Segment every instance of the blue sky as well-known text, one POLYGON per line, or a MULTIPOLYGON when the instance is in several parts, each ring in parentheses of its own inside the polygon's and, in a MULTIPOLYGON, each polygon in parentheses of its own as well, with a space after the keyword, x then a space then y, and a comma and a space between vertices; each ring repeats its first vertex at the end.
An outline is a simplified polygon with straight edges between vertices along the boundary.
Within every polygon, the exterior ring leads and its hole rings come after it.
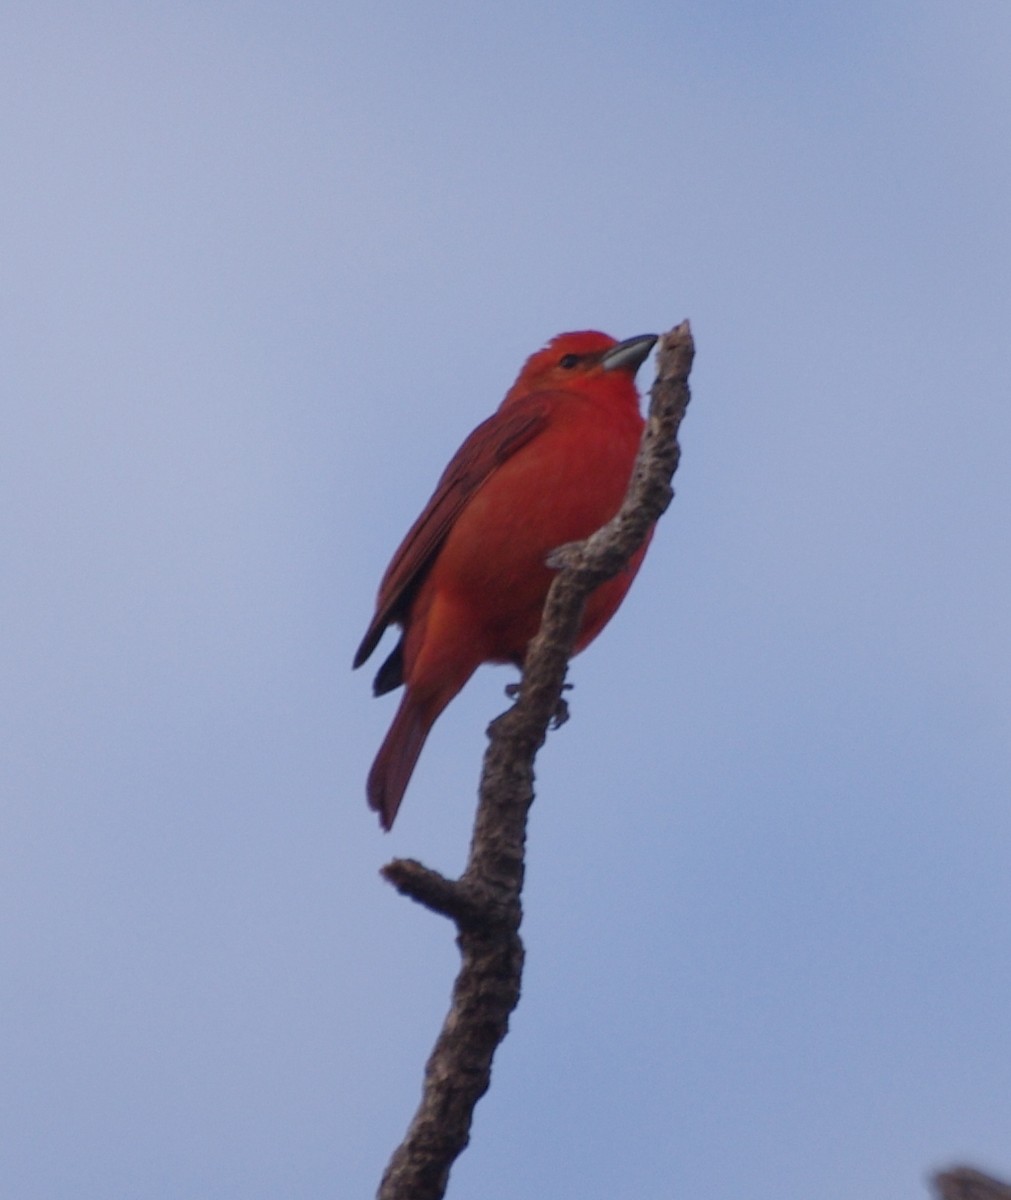
POLYGON ((21 1199, 369 1196, 411 1113, 456 966, 450 927, 392 894, 376 872, 395 853, 454 872, 465 854, 484 733, 511 673, 485 670, 439 721, 390 837, 364 807, 364 777, 394 708, 348 670, 386 560, 461 438, 495 407, 525 356, 561 329, 598 327, 620 338, 692 319, 699 350, 676 495, 623 612, 574 667, 573 719, 541 754, 529 852, 526 989, 449 1196, 885 1198, 925 1196, 925 1173, 960 1158, 1011 1176, 1011 636, 1010 631, 1011 7, 1004 1, 531 5, 12 3, 0 15, 0 240, 5 357, 0 512, 3 727, 0 733, 0 1193, 21 1199))

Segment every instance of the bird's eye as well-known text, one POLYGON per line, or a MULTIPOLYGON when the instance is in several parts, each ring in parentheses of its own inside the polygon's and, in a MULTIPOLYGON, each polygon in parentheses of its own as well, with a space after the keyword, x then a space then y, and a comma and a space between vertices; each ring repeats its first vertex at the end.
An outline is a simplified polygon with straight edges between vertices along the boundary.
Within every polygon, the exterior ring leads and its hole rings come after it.
POLYGON ((572 369, 577 366, 580 361, 580 356, 575 354, 567 354, 561 358, 559 364, 562 369, 572 369))

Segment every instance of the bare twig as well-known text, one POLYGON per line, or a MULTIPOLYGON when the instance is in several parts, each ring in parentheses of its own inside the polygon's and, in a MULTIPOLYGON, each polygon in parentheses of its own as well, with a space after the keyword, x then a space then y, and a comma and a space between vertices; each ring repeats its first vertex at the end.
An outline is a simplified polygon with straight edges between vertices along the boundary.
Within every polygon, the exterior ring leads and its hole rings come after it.
POLYGON ((422 1099, 404 1140, 391 1157, 378 1193, 378 1200, 441 1200, 453 1161, 467 1145, 474 1107, 489 1086, 492 1057, 508 1030, 508 1020, 519 999, 524 952, 519 934, 527 816, 534 797, 533 763, 553 716, 558 712, 568 664, 577 635, 586 598, 593 589, 622 570, 672 499, 671 479, 679 461, 678 430, 689 400, 688 378, 695 349, 687 320, 659 340, 657 379, 652 388, 647 425, 626 499, 616 517, 584 542, 560 547, 550 562, 561 569, 547 596, 541 627, 528 649, 518 702, 490 725, 469 859, 460 880, 450 880, 412 860, 393 860, 382 874, 403 893, 455 921, 462 961, 447 1017, 426 1067, 422 1099))
POLYGON ((1011 1200, 1011 1186, 970 1167, 960 1166, 935 1175, 933 1182, 941 1200, 1011 1200))

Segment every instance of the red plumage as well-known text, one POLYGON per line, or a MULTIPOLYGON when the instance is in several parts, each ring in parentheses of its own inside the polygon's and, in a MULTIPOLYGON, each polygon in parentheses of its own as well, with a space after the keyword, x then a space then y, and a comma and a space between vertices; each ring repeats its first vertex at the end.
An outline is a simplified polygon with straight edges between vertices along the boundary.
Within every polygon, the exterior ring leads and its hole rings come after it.
MULTIPOLYGON (((474 430, 450 461, 426 507, 394 555, 380 585, 375 613, 353 662, 357 668, 371 655, 388 624, 400 625, 404 634, 375 677, 376 695, 406 684, 402 702, 370 772, 366 792, 385 829, 390 829, 428 732, 439 715, 482 662, 522 664, 528 643, 539 627, 544 602, 553 574, 545 559, 558 546, 588 536, 612 517, 624 499, 643 428, 634 376, 656 339, 650 334, 622 342, 595 331, 561 334, 529 358, 496 413, 474 430)), ((646 552, 644 544, 625 571, 596 590, 588 600, 575 652, 589 644, 618 609, 646 552)))

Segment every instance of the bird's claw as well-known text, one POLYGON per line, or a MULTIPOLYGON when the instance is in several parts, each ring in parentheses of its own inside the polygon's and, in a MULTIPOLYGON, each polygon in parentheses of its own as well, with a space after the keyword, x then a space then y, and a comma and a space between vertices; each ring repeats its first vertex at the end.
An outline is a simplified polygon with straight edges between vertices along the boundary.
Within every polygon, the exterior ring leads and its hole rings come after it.
MULTIPOLYGON (((569 706, 563 695, 560 695, 549 723, 549 729, 553 730, 557 730, 569 720, 570 715, 569 706)), ((572 684, 563 685, 563 690, 570 689, 572 684)))

